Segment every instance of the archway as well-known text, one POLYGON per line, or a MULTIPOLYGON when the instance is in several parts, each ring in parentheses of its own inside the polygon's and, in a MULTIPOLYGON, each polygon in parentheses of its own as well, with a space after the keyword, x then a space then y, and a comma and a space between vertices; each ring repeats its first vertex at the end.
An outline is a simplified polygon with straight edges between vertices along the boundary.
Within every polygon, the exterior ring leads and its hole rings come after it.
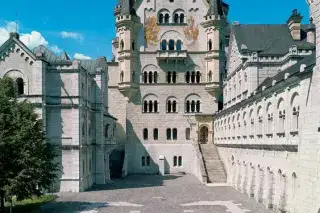
POLYGON ((117 179, 122 177, 122 170, 124 162, 124 157, 125 153, 124 151, 124 147, 120 147, 117 149, 113 150, 109 157, 109 163, 110 175, 111 179, 117 179))
POLYGON ((208 133, 209 135, 208 127, 204 126, 203 125, 200 129, 199 140, 200 143, 204 144, 208 142, 208 133))

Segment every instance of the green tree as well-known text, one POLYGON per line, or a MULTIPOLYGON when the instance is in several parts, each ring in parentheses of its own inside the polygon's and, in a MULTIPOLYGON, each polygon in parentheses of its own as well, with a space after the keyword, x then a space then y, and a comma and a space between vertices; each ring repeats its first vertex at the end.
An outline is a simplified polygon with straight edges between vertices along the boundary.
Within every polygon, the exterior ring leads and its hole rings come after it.
POLYGON ((34 111, 35 107, 26 101, 18 101, 17 99, 13 80, 7 77, 0 79, 0 213, 4 212, 4 198, 10 199, 14 195, 20 200, 34 196, 39 196, 44 189, 49 189, 56 176, 58 168, 58 164, 54 163, 54 159, 56 155, 53 148, 46 140, 42 121, 34 111))

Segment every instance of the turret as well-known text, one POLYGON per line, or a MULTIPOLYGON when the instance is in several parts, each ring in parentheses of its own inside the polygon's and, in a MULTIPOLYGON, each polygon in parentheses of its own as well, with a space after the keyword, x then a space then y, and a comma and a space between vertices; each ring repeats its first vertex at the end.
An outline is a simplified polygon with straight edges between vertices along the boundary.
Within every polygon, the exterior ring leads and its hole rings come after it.
POLYGON ((119 0, 119 5, 115 8, 117 35, 117 49, 115 50, 118 54, 119 68, 119 88, 120 92, 124 95, 129 98, 137 91, 137 80, 139 75, 138 71, 140 70, 138 61, 139 61, 137 42, 138 38, 138 34, 140 29, 142 25, 139 18, 136 14, 134 9, 132 0, 119 0))
POLYGON ((224 3, 220 0, 211 0, 210 3, 208 12, 206 16, 205 15, 201 24, 205 29, 207 41, 207 47, 206 52, 207 50, 206 63, 206 71, 207 75, 206 82, 207 82, 206 89, 209 93, 215 96, 218 96, 220 92, 220 75, 222 66, 221 65, 221 61, 223 61, 224 54, 224 50, 223 46, 224 42, 224 28, 226 25, 226 17, 228 9, 228 5, 224 3))

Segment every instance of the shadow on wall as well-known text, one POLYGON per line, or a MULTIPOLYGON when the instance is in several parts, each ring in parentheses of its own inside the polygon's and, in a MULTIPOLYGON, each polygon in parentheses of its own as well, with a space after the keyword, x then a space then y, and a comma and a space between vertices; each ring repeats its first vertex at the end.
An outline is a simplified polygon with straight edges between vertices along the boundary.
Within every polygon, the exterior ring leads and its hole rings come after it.
MULTIPOLYGON (((135 165, 134 170, 137 171, 137 170, 141 172, 132 173, 129 169, 129 174, 137 174, 141 173, 146 174, 159 174, 159 167, 157 163, 159 159, 152 159, 152 158, 148 151, 145 147, 140 139, 137 135, 133 128, 131 121, 127 119, 127 134, 129 135, 128 139, 129 143, 128 143, 126 151, 128 155, 128 163, 131 163, 135 165), (147 158, 149 155, 150 162, 150 166, 148 166, 147 158), (145 157, 144 159, 143 161, 143 157, 145 157)), ((153 132, 149 131, 148 133, 148 137, 153 137, 153 132)))
POLYGON ((57 178, 51 189, 48 190, 51 192, 59 192, 61 187, 61 179, 64 173, 63 172, 62 157, 63 151, 62 140, 72 140, 72 138, 64 138, 62 137, 64 133, 63 130, 63 125, 62 112, 61 107, 49 107, 55 105, 61 106, 62 102, 60 98, 54 98, 62 96, 61 91, 63 89, 66 93, 66 89, 60 74, 53 73, 50 77, 50 81, 45 82, 49 86, 46 86, 46 94, 50 94, 50 96, 47 96, 46 105, 47 103, 46 112, 46 134, 48 140, 50 144, 53 144, 57 155, 56 159, 54 160, 59 166, 59 170, 57 178))

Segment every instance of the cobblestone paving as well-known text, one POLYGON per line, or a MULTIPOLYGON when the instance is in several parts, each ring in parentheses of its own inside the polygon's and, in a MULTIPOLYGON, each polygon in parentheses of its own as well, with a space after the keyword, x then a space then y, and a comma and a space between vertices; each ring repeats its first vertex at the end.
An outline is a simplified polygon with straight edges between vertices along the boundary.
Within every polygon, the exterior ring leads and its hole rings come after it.
POLYGON ((124 179, 114 181, 113 183, 103 186, 97 186, 91 192, 75 193, 67 193, 59 194, 59 198, 55 203, 47 204, 38 212, 53 213, 188 213, 231 213, 245 213, 249 212, 256 213, 272 213, 272 211, 266 209, 262 204, 258 204, 252 199, 238 192, 230 187, 222 186, 211 187, 200 184, 198 180, 192 176, 187 175, 185 176, 167 176, 163 177, 157 176, 130 176, 124 179))

